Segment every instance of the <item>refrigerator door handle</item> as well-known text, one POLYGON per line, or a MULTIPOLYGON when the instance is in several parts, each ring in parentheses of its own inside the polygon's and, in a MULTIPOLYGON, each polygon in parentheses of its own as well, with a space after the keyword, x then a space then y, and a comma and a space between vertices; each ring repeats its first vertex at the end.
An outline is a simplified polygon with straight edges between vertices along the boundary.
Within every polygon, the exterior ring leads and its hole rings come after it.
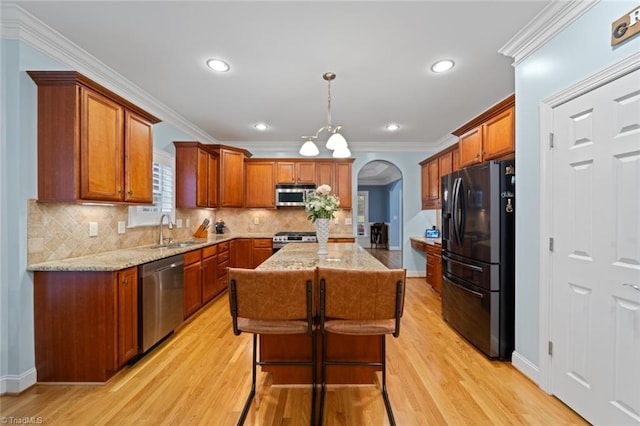
POLYGON ((482 268, 474 265, 472 265, 455 260, 454 260, 449 257, 445 255, 442 255, 442 260, 460 265, 468 269, 470 269, 478 272, 482 272, 483 270, 482 268))
POLYGON ((452 285, 468 293, 481 299, 485 298, 484 297, 484 294, 472 290, 466 287, 456 283, 450 279, 446 280, 452 285))
POLYGON ((460 241, 459 245, 462 245, 464 240, 466 220, 466 211, 465 194, 463 184, 461 177, 458 187, 458 191, 457 195, 459 198, 460 210, 461 214, 458 233, 460 241))
POLYGON ((458 193, 460 181, 460 178, 456 178, 453 185, 452 204, 452 214, 451 212, 452 217, 451 221, 453 225, 453 231, 454 237, 456 244, 461 245, 461 241, 459 233, 458 221, 458 193))

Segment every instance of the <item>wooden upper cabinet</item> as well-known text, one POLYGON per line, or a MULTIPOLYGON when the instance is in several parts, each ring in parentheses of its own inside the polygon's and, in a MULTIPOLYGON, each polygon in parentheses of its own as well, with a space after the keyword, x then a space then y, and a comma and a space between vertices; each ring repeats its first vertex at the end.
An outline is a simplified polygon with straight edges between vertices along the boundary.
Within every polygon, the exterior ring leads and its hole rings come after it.
POLYGON ((489 160, 510 157, 515 153, 514 121, 515 107, 515 96, 511 95, 468 123, 452 133, 459 137, 459 145, 460 155, 459 160, 461 168, 489 160))
POLYGON ((452 152, 452 171, 458 171, 460 168, 460 152, 459 147, 455 147, 453 151, 452 152))
POLYGON ((428 188, 428 200, 439 200, 439 180, 440 176, 439 171, 439 162, 437 158, 430 161, 427 166, 429 183, 428 188))
POLYGON ((315 162, 311 161, 276 161, 276 183, 281 184, 312 184, 316 183, 316 175, 315 162))
POLYGON ((321 185, 326 184, 334 188, 335 184, 335 173, 336 167, 335 162, 322 162, 318 161, 320 162, 316 162, 315 167, 316 174, 315 181, 316 185, 321 185))
POLYGON ((176 153, 176 207, 181 208, 214 207, 243 207, 245 180, 244 159, 252 155, 247 151, 221 145, 210 145, 187 141, 175 141, 176 153))
POLYGON ((214 208, 218 206, 217 188, 218 174, 218 165, 217 153, 209 151, 206 146, 197 142, 174 142, 175 150, 175 163, 176 167, 175 174, 175 199, 177 208, 214 208))
POLYGON ((458 169, 457 165, 458 161, 458 150, 457 145, 448 148, 433 155, 420 163, 421 167, 421 203, 422 209, 437 209, 441 208, 441 177, 458 169))
POLYGON ((340 209, 352 209, 352 162, 335 163, 335 179, 333 189, 334 194, 338 196, 340 200, 340 209))
POLYGON ((76 72, 66 71, 29 71, 28 73, 38 86, 38 200, 44 202, 65 202, 102 201, 119 203, 148 204, 153 202, 152 189, 152 164, 153 158, 152 125, 161 121, 112 92, 76 72))
POLYGON ((243 207, 244 201, 244 163, 245 155, 242 151, 238 151, 222 148, 219 155, 219 207, 243 207))
POLYGON ((245 174, 246 178, 245 193, 245 207, 252 208, 275 208, 275 165, 274 161, 265 160, 247 160, 245 164, 245 174))
POLYGON ((153 164, 153 147, 152 124, 140 116, 129 111, 125 111, 125 161, 124 165, 125 177, 125 191, 124 198, 126 202, 140 203, 153 202, 153 188, 152 173, 148 173, 144 167, 139 167, 138 164, 153 164))

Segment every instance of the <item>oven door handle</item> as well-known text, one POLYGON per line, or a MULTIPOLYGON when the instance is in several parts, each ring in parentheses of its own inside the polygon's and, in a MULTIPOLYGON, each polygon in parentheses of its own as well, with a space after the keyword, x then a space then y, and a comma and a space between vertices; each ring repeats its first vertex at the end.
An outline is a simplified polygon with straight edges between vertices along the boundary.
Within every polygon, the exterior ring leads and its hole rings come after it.
POLYGON ((483 269, 480 267, 462 262, 452 259, 446 255, 442 255, 442 260, 460 265, 468 269, 470 269, 479 272, 483 272, 483 269))
POLYGON ((451 280, 452 279, 447 279, 448 283, 460 289, 477 297, 481 299, 485 298, 484 297, 484 294, 472 290, 451 280))

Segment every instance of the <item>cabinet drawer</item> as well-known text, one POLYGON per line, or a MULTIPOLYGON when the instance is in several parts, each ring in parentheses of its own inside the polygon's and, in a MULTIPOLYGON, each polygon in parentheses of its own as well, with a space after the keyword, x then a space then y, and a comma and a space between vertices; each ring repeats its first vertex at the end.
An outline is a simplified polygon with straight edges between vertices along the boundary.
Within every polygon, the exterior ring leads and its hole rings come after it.
POLYGON ((253 247, 256 248, 272 248, 272 240, 270 239, 254 239, 253 242, 253 247))
POLYGON ((417 250, 421 251, 426 252, 426 245, 425 243, 413 240, 411 240, 411 247, 417 250))
POLYGON ((184 253, 184 264, 187 265, 197 262, 201 260, 201 250, 199 249, 197 250, 196 250, 184 253))
POLYGON ((215 245, 211 245, 213 246, 204 247, 202 250, 202 258, 205 258, 213 256, 217 253, 217 246, 215 245))
POLYGON ((223 252, 219 252, 218 255, 218 263, 219 265, 223 263, 223 262, 227 262, 228 263, 230 255, 228 250, 223 252))
POLYGON ((224 251, 228 251, 229 249, 229 243, 228 241, 226 242, 218 243, 217 245, 217 249, 218 253, 220 253, 224 251))

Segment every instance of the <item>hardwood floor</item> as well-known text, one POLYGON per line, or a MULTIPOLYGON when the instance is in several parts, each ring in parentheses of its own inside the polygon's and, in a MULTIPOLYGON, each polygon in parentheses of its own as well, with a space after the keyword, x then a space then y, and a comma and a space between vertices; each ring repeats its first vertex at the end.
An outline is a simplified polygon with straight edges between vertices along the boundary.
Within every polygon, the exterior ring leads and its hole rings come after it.
MULTIPOLYGON (((7 418, 41 417, 43 424, 64 424, 94 425, 105 424, 181 424, 232 425, 236 423, 250 386, 251 352, 250 335, 233 336, 227 297, 224 293, 167 340, 133 366, 126 368, 105 385, 37 385, 17 396, 0 397, 0 417, 7 418)), ((504 424, 544 425, 585 424, 584 420, 556 399, 546 394, 506 362, 491 362, 455 333, 441 318, 439 295, 426 285, 424 278, 410 278, 407 282, 405 309, 399 338, 389 337, 387 341, 388 372, 387 386, 398 425, 485 425, 504 424)), ((304 425, 309 423, 310 388, 270 386, 269 374, 259 373, 257 394, 245 424, 276 425, 304 425)), ((339 387, 328 388, 325 412, 326 425, 384 425, 388 423, 379 386, 339 387)))

